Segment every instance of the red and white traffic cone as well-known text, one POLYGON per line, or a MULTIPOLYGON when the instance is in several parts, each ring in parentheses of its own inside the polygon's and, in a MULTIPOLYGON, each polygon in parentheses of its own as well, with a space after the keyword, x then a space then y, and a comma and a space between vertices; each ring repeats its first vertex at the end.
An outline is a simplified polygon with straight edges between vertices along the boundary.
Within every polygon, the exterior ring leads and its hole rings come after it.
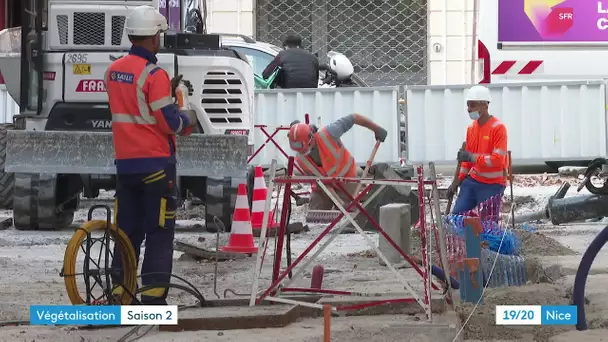
POLYGON ((249 209, 246 185, 244 184, 239 184, 233 217, 232 227, 229 239, 228 245, 221 248, 221 251, 248 254, 252 254, 257 252, 258 250, 254 243, 254 238, 252 233, 251 218, 249 209))
MULTIPOLYGON (((255 236, 259 236, 262 227, 267 194, 268 190, 265 183, 262 167, 257 165, 255 169, 254 187, 252 197, 252 217, 251 221, 255 236)), ((274 211, 270 209, 268 220, 268 229, 274 229, 279 225, 274 219, 274 211)))

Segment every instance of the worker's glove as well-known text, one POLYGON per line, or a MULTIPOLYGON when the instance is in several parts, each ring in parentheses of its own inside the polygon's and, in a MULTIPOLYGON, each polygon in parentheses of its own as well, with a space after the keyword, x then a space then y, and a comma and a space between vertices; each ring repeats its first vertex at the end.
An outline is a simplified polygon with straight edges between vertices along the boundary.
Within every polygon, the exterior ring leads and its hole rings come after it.
POLYGON ((176 89, 179 85, 183 77, 184 76, 180 74, 172 78, 170 82, 171 82, 171 96, 174 97, 176 96, 176 92, 175 94, 176 89))
POLYGON ((187 122, 188 127, 196 126, 198 121, 197 120, 196 112, 193 110, 183 110, 182 112, 181 110, 181 115, 183 115, 187 118, 188 124, 187 122))
POLYGON ((473 162, 473 154, 467 151, 463 150, 459 150, 457 156, 457 160, 460 162, 473 162))
POLYGON ((388 132, 383 128, 379 126, 378 126, 376 130, 375 131, 375 137, 377 141, 384 142, 387 136, 388 132))

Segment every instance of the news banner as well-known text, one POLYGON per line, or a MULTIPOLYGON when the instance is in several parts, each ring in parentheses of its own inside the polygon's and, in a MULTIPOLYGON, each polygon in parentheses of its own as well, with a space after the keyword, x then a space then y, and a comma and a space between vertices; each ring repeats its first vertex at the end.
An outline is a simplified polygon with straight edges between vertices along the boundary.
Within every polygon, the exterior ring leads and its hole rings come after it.
POLYGON ((177 325, 178 321, 178 306, 155 306, 151 305, 141 306, 96 306, 74 305, 32 305, 30 308, 30 324, 33 325, 177 325))
MULTIPOLYGON (((31 305, 30 310, 30 324, 35 325, 178 325, 178 306, 96 306, 74 305, 31 305)), ((496 325, 577 325, 577 307, 573 305, 544 306, 536 305, 509 305, 507 306, 496 306, 496 325)))
POLYGON ((496 308, 496 325, 577 325, 577 306, 573 305, 556 305, 552 306, 548 305, 513 305, 501 306, 499 304, 496 308))

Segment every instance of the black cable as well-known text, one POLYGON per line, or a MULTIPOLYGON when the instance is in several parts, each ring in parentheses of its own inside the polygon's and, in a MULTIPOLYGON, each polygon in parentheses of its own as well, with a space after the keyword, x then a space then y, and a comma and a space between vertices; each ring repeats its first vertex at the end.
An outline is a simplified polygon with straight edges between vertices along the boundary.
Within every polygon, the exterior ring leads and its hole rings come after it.
MULTIPOLYGON (((180 284, 168 283, 158 283, 144 286, 136 290, 134 294, 139 294, 147 290, 154 288, 174 288, 179 289, 188 293, 192 295, 197 298, 199 302, 198 305, 181 306, 177 309, 180 310, 196 307, 205 307, 206 302, 203 296, 197 288, 189 282, 179 276, 173 274, 162 272, 151 272, 144 275, 150 275, 154 274, 161 275, 169 275, 183 281, 191 287, 188 287, 180 284)), ((128 332, 119 339, 118 342, 126 342, 128 338, 137 333, 143 326, 137 326, 128 332)), ((143 337, 151 331, 155 326, 151 326, 142 334, 137 336, 129 341, 135 341, 143 337)), ((138 278, 142 276, 140 275, 138 278)))
POLYGON ((26 320, 11 320, 9 321, 4 321, 0 322, 0 327, 12 326, 13 325, 19 326, 20 325, 30 325, 30 321, 26 320))
MULTIPOLYGON (((184 278, 171 273, 163 272, 149 272, 138 276, 138 278, 140 278, 144 275, 169 275, 169 276, 177 279, 180 280, 190 287, 190 288, 194 293, 189 292, 194 296, 201 300, 201 304, 205 304, 206 302, 203 295, 202 294, 192 283, 184 279, 184 278)), ((156 286, 159 287, 163 287, 161 286, 156 286)), ((138 292, 136 291, 136 293, 140 293, 138 292)))
POLYGON ((572 298, 572 304, 577 306, 577 314, 578 318, 576 328, 579 331, 588 330, 585 309, 585 288, 590 270, 596 257, 608 240, 608 226, 606 226, 594 239, 588 247, 582 257, 575 277, 572 298))
POLYGON ((140 294, 145 291, 148 290, 155 288, 163 288, 167 289, 170 288, 174 288, 179 289, 188 293, 199 299, 201 306, 200 304, 201 308, 205 303, 205 301, 203 297, 198 295, 195 290, 192 289, 186 286, 180 284, 170 283, 154 283, 156 284, 147 285, 140 288, 135 291, 136 294, 140 294))

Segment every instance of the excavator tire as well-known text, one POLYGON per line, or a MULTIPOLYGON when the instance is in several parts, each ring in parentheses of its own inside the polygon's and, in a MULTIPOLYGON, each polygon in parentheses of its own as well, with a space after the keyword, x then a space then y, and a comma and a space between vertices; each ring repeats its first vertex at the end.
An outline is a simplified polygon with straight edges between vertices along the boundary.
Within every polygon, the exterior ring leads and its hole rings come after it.
POLYGON ((57 175, 51 174, 15 174, 15 181, 13 205, 13 218, 16 229, 21 230, 58 230, 67 228, 72 222, 74 218, 74 212, 77 207, 57 212, 57 199, 56 201, 58 179, 57 175))
POLYGON ((13 124, 0 124, 0 209, 12 209, 13 205, 13 195, 15 180, 15 175, 12 173, 8 173, 4 172, 4 166, 6 158, 6 148, 8 135, 7 132, 13 128, 13 124))

